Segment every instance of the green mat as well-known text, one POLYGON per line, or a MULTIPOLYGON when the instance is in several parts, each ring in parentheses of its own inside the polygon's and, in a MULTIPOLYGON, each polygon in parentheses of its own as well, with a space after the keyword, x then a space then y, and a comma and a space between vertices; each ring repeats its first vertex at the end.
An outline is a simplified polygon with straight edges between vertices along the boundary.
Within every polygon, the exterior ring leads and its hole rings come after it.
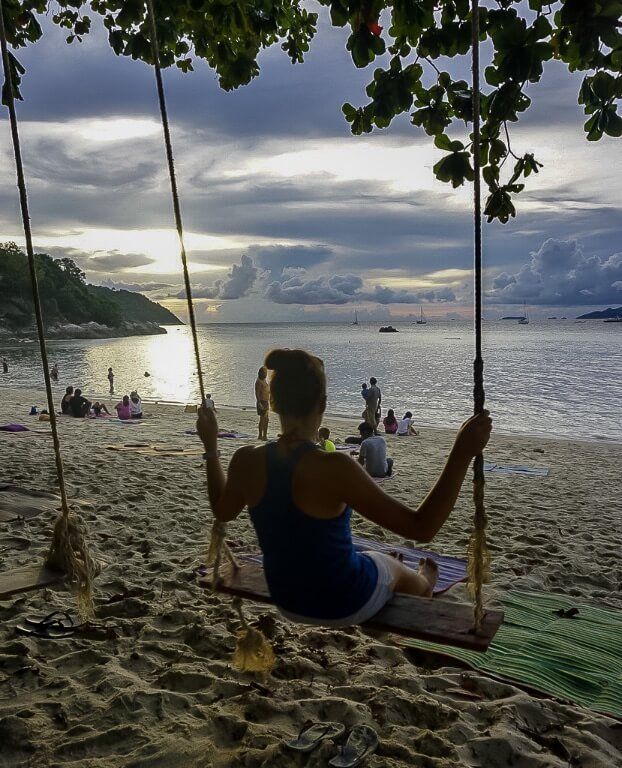
POLYGON ((470 667, 523 685, 561 699, 579 704, 597 712, 622 717, 622 612, 593 607, 562 596, 537 593, 511 592, 504 599, 505 620, 487 652, 481 653, 414 639, 400 638, 401 645, 443 655, 464 662, 470 667), (554 611, 578 608, 578 614, 572 618, 561 618, 554 611))

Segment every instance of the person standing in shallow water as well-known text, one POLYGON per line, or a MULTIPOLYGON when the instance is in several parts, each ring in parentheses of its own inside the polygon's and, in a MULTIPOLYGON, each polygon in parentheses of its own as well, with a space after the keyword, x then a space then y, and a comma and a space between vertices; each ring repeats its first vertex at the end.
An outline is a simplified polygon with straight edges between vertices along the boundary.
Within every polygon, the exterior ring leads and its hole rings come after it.
POLYGON ((258 440, 267 441, 267 431, 269 419, 269 404, 270 392, 267 380, 267 369, 263 366, 259 369, 255 386, 256 408, 259 417, 258 430, 258 440))
POLYGON ((109 383, 109 388, 110 394, 114 394, 114 375, 112 367, 109 367, 107 376, 109 383))
POLYGON ((59 370, 58 365, 59 364, 55 363, 54 364, 50 371, 50 375, 53 381, 58 382, 59 374, 59 370))
POLYGON ((9 372, 9 369, 8 364, 6 358, 3 357, 2 360, 2 365, 3 373, 5 373, 5 374, 9 372))

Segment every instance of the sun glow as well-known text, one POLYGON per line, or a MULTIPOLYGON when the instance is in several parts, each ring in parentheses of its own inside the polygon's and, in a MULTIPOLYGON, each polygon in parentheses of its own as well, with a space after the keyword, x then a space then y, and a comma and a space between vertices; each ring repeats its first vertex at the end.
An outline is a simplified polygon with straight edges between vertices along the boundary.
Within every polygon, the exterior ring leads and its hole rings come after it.
POLYGON ((147 119, 115 118, 75 121, 78 135, 88 141, 97 142, 103 142, 126 141, 141 138, 147 138, 155 135, 162 131, 160 124, 156 121, 147 119))

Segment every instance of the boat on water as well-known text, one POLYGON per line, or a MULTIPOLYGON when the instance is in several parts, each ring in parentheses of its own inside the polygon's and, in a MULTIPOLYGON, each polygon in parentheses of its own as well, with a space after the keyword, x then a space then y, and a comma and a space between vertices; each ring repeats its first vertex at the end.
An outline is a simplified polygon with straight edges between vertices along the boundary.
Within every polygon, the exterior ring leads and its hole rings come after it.
POLYGON ((386 326, 384 326, 380 327, 379 332, 382 333, 395 333, 399 331, 394 327, 390 325, 386 326))
POLYGON ((546 319, 550 320, 557 320, 557 317, 555 316, 551 316, 546 319))
POLYGON ((355 317, 354 321, 350 324, 353 326, 357 326, 359 325, 358 320, 357 312, 355 309, 355 317))
POLYGON ((610 318, 605 319, 603 322, 608 323, 622 323, 622 316, 618 315, 618 316, 610 318))
POLYGON ((518 320, 518 324, 522 325, 526 325, 529 324, 529 319, 527 313, 526 306, 526 302, 524 302, 524 310, 523 314, 518 320))
POLYGON ((424 314, 422 305, 420 305, 420 318, 416 322, 417 325, 424 325, 428 322, 427 321, 424 314))

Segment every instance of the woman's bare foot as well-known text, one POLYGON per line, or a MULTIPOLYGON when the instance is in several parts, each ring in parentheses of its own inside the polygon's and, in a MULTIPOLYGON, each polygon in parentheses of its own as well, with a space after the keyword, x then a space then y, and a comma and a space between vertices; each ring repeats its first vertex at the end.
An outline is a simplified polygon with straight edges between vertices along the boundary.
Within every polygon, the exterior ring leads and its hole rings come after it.
POLYGON ((427 557, 420 560, 418 574, 428 583, 429 587, 421 595, 425 597, 432 597, 434 587, 438 580, 438 564, 431 558, 427 557))

